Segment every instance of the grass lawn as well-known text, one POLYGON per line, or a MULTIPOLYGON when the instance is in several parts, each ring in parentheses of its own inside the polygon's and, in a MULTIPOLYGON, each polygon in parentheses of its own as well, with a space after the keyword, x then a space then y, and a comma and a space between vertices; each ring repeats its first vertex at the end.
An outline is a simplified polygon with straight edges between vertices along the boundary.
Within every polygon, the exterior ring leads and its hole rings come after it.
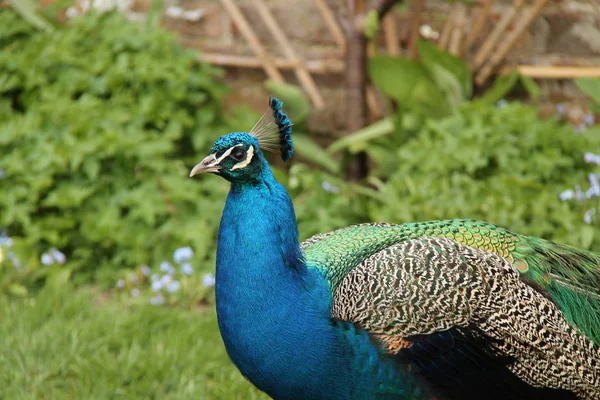
POLYGON ((203 311, 177 310, 148 305, 124 305, 116 299, 99 302, 98 296, 88 289, 69 289, 59 291, 47 289, 33 298, 20 300, 0 298, 0 399, 240 399, 268 399, 250 385, 228 360, 218 332, 214 308, 203 311))

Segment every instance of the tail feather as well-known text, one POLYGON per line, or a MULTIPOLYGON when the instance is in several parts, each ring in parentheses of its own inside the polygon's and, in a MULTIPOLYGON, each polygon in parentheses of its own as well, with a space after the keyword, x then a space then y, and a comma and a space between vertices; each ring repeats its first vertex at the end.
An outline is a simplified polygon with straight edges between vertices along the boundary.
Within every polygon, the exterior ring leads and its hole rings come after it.
POLYGON ((600 345, 600 254, 570 246, 555 243, 536 238, 526 238, 529 249, 521 254, 515 254, 527 262, 531 278, 538 282, 543 284, 554 300, 559 306, 567 319, 597 344, 600 345))

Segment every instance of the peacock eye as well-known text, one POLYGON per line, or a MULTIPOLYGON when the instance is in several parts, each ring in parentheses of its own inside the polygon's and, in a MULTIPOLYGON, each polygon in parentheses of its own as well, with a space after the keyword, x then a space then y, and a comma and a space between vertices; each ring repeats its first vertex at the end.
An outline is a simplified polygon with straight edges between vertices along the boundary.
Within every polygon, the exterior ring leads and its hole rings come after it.
POLYGON ((230 154, 230 156, 231 158, 236 161, 241 161, 245 160, 247 153, 245 149, 243 148, 239 148, 235 150, 230 154))

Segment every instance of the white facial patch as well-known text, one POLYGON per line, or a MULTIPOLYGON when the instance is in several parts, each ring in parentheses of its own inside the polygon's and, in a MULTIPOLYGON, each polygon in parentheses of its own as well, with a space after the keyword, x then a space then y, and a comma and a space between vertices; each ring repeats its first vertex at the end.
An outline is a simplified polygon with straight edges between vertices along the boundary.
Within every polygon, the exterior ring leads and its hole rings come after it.
POLYGON ((234 146, 233 146, 227 150, 217 159, 215 161, 212 165, 216 165, 220 164, 221 161, 231 154, 231 153, 236 147, 243 146, 243 144, 239 144, 234 146))
POLYGON ((246 159, 234 165, 231 169, 232 170, 240 169, 245 167, 251 163, 254 153, 254 148, 253 146, 249 146, 247 153, 246 159))

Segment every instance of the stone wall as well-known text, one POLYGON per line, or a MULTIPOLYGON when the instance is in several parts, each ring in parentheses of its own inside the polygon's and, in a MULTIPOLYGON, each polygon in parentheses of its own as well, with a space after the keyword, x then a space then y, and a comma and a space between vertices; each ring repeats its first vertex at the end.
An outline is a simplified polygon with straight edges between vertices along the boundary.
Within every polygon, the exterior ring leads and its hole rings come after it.
MULTIPOLYGON (((547 65, 600 66, 600 0, 550 0, 524 34, 519 39, 505 59, 505 65, 547 65)), ((177 32, 182 42, 187 46, 199 49, 204 53, 244 56, 253 56, 251 49, 219 0, 165 0, 165 12, 164 23, 166 27, 177 32)), ((343 52, 328 29, 314 1, 310 0, 264 0, 282 26, 291 42, 296 53, 308 60, 333 59, 343 61, 343 52)), ((312 113, 310 125, 314 130, 326 133, 341 132, 344 126, 344 78, 341 72, 322 74, 312 74, 326 103, 324 111, 312 113)), ((226 67, 227 79, 233 89, 228 100, 230 104, 241 103, 262 111, 267 93, 262 84, 266 77, 262 69, 226 67)), ((539 101, 542 108, 554 108, 554 104, 561 102, 582 104, 586 101, 570 80, 541 80, 542 95, 539 101)), ((281 50, 264 25, 251 0, 234 0, 270 54, 283 58, 281 50)), ((434 31, 440 32, 450 11, 450 4, 441 0, 427 0, 422 23, 430 25, 434 31)), ((396 21, 400 45, 405 48, 409 40, 408 33, 411 22, 411 13, 394 10, 393 17, 396 21)), ((511 0, 497 0, 492 8, 491 21, 498 21, 511 4, 511 0)), ((327 0, 334 13, 344 15, 344 0, 327 0)), ((138 11, 147 7, 151 0, 127 0, 133 3, 133 8, 138 11)), ((493 27, 491 22, 484 29, 474 49, 485 39, 493 27)), ((297 84, 293 71, 283 71, 286 81, 297 84)))

